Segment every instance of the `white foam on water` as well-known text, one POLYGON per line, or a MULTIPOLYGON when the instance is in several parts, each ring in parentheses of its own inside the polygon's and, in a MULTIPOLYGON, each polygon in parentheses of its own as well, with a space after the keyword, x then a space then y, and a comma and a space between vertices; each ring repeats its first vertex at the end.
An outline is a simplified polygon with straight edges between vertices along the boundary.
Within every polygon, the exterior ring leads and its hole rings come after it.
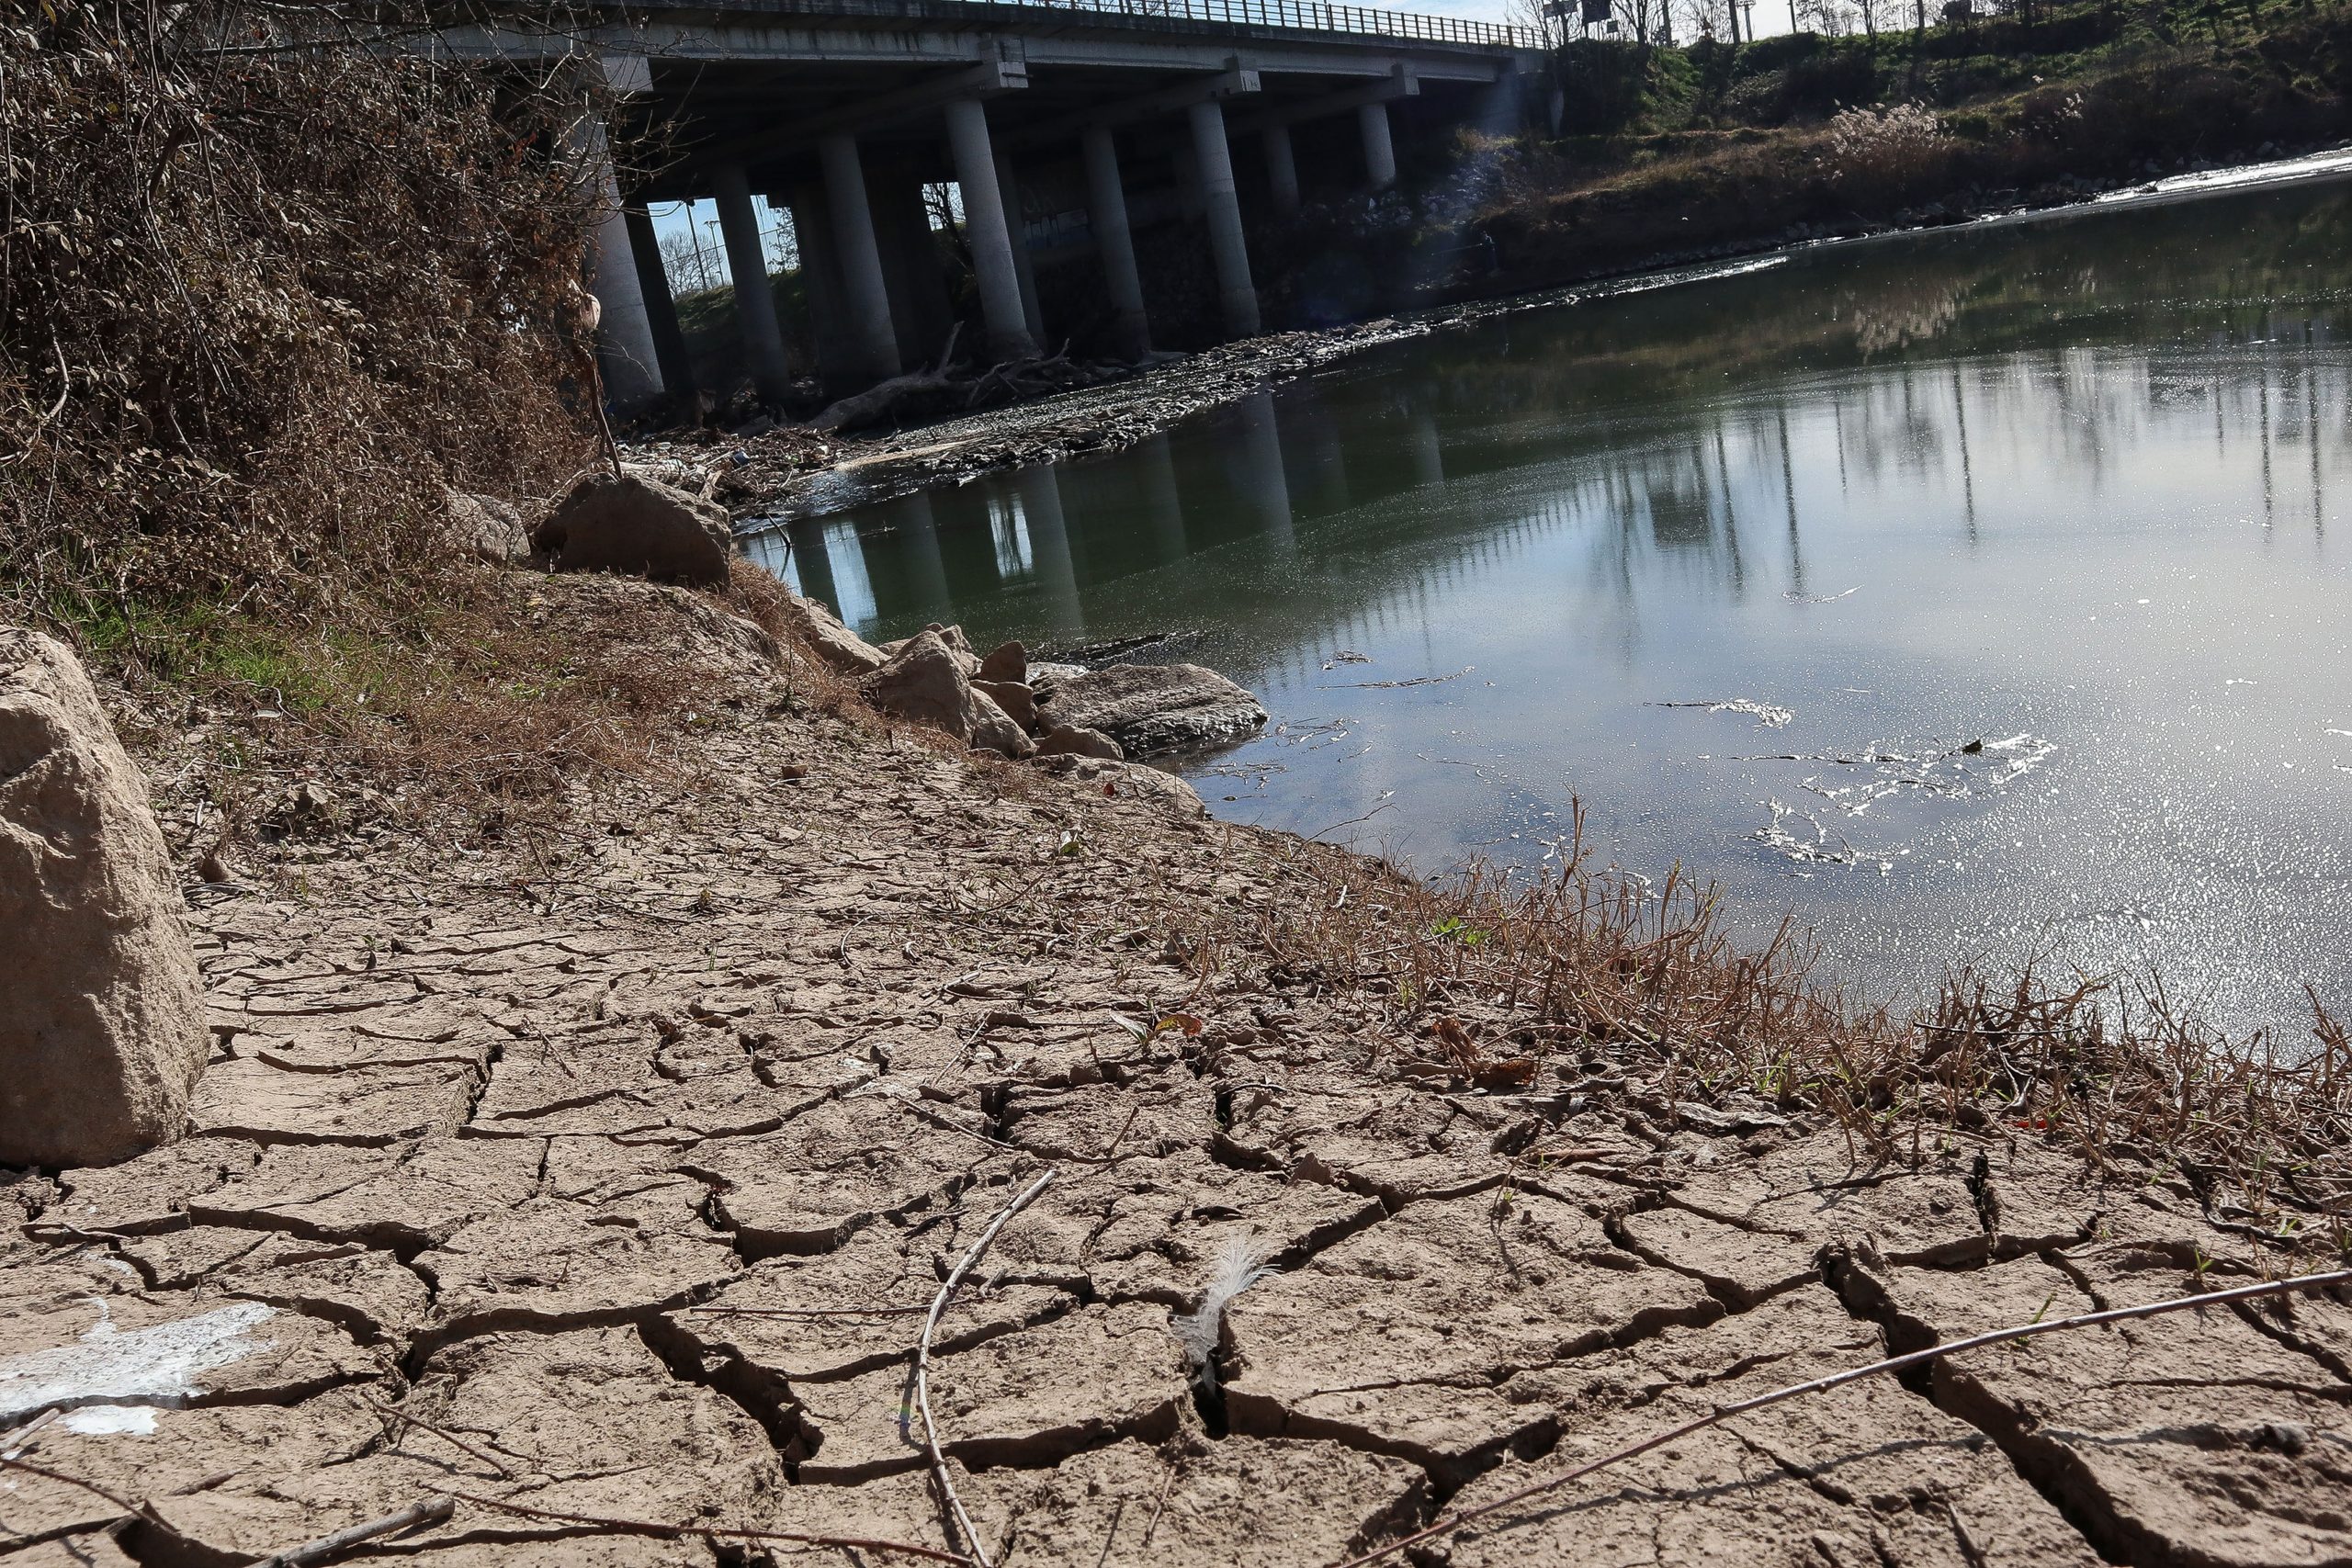
POLYGON ((148 1435, 155 1429, 154 1408, 177 1406, 202 1391, 198 1377, 269 1347, 250 1332, 277 1314, 277 1309, 256 1303, 238 1303, 203 1314, 142 1329, 117 1330, 100 1300, 100 1319, 74 1344, 0 1359, 0 1425, 13 1425, 48 1407, 62 1408, 62 1426, 77 1433, 148 1435))

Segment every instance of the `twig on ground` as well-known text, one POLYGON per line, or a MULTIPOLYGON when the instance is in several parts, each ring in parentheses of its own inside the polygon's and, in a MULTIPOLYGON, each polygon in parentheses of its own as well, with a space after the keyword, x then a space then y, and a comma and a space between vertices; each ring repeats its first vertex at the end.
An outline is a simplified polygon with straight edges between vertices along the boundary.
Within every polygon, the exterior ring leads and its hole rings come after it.
POLYGON ((513 1480, 515 1474, 510 1467, 483 1450, 447 1430, 403 1409, 381 1401, 356 1388, 347 1388, 345 1392, 377 1412, 394 1418, 441 1438, 471 1456, 492 1466, 502 1479, 513 1480))
POLYGON ((255 1568, 302 1568, 327 1562, 356 1546, 375 1539, 445 1523, 455 1511, 455 1500, 447 1495, 435 1495, 419 1501, 391 1514, 345 1529, 266 1557, 255 1568))
POLYGON ((0 1438, 0 1453, 12 1458, 28 1451, 35 1446, 38 1435, 61 1414, 56 1406, 51 1406, 21 1427, 15 1428, 0 1438))
POLYGON ((2010 1326, 1878 1361, 1732 1404, 1560 1473, 1528 1485, 1337 1564, 1332 1568, 1361 1568, 1420 1543, 1454 1531, 1474 1521, 1738 1416, 1804 1395, 1826 1392, 1872 1375, 1897 1372, 1958 1353, 2036 1336, 2144 1318, 2200 1306, 2219 1305, 2352 1283, 2352 1268, 2143 1304, 2010 1326))
POLYGON ((1148 1521, 1138 1550, 1148 1550, 1179 1473, 1180 1466, 1171 1462, 1169 1467, 1151 1516, 1148 1521))
POLYGON ((726 1315, 797 1318, 817 1318, 912 1314, 925 1313, 929 1308, 920 1304, 911 1305, 818 1309, 754 1307, 720 1304, 688 1306, 687 1312, 726 1315))
POLYGON ((127 1514, 136 1514, 139 1506, 119 1495, 96 1483, 22 1460, 10 1454, 0 1454, 0 1466, 22 1472, 90 1493, 123 1510, 127 1514))
POLYGON ((980 1260, 1002 1227, 1057 1177, 1057 1168, 1050 1168, 996 1215, 947 1276, 933 1303, 916 1350, 914 1388, 917 1407, 922 1423, 933 1475, 950 1509, 955 1523, 978 1568, 993 1568, 977 1530, 953 1484, 929 1404, 927 1381, 932 1342, 939 1318, 964 1276, 980 1260))
POLYGON ((539 1520, 666 1539, 707 1538, 779 1542, 890 1552, 957 1564, 967 1564, 972 1560, 960 1553, 896 1540, 775 1530, 762 1530, 695 1524, 675 1524, 541 1508, 445 1488, 444 1495, 467 1503, 539 1520))
POLYGON ((1109 1162, 1138 1117, 1142 1103, 1138 1100, 1132 1107, 1117 1132, 1108 1142, 1099 1158, 1104 1162, 1109 1162))

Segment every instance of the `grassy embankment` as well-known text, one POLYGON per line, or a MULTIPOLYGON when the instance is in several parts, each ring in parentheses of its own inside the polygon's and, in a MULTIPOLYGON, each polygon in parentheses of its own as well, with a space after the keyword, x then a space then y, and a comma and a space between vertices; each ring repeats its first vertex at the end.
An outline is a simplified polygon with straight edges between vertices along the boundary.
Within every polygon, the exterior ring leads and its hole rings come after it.
POLYGON ((1527 288, 1638 267, 1663 258, 1779 243, 1792 232, 1858 232, 1892 224, 1931 223, 2004 206, 2052 204, 2167 172, 2330 144, 2352 134, 2352 8, 2340 4, 2193 5, 2166 0, 2128 7, 2096 1, 1986 18, 1837 39, 1798 34, 1736 47, 1706 39, 1682 49, 1602 42, 1572 44, 1553 61, 1568 106, 1564 137, 1511 148, 1480 220, 1498 241, 1505 266, 1497 288, 1527 288))

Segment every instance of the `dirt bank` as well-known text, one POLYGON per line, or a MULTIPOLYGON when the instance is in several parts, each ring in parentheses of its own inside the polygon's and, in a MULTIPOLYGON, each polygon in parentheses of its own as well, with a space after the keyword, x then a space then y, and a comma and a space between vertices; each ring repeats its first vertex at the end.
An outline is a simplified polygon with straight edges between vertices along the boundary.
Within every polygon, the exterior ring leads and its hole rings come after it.
MULTIPOLYGON (((1413 887, 1336 852, 1209 820, 1181 783, 1114 763, 1068 775, 970 760, 865 713, 814 671, 706 636, 700 658, 729 682, 684 727, 662 780, 601 784, 559 832, 455 852, 320 825, 234 883, 191 885, 217 1042, 190 1140, 114 1169, 0 1176, 0 1452, 41 1469, 0 1475, 0 1562, 236 1563, 450 1493, 453 1517, 364 1551, 437 1564, 892 1561, 887 1551, 725 1537, 726 1530, 858 1536, 956 1551, 908 1385, 925 1307, 996 1214, 1049 1168, 1057 1178, 994 1241, 939 1323, 927 1385, 949 1476, 993 1561, 1090 1564, 1329 1564, 1464 1503, 1754 1393, 1964 1332, 2244 1282, 2318 1247, 2214 1177, 2119 1135, 2092 1141, 2030 1087, 1987 1100, 1948 1055, 1951 1114, 1834 1116, 1761 1077, 1678 1076, 1649 1027, 1523 1022, 1477 966, 1516 935, 1456 927, 1453 975, 1379 970, 1380 950, 1434 941, 1413 887), (1197 1376, 1174 1324, 1251 1258, 1272 1264, 1206 1331, 1211 1376, 1197 1376), (1346 951, 1317 957, 1312 933, 1363 916, 1346 951), (577 1517, 688 1527, 664 1540, 577 1517)), ((2352 1554, 2352 1305, 2315 1296, 2040 1340, 1740 1417, 1587 1485, 1485 1521, 1423 1562, 1788 1564, 2318 1563, 2352 1554)), ((1624 944, 1577 987, 1603 1012, 1682 983, 1624 944)))

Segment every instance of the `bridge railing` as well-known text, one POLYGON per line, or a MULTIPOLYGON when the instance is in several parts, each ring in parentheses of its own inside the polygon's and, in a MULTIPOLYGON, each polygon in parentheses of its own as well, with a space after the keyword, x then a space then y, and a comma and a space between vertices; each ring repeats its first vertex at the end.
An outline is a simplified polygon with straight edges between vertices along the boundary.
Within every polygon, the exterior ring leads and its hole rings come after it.
POLYGON ((1229 26, 1258 26, 1504 48, 1531 48, 1539 45, 1533 29, 1515 25, 1453 17, 1408 13, 1315 0, 999 0, 1002 3, 1148 17, 1168 17, 1229 26))
POLYGON ((1529 49, 1543 47, 1535 29, 1513 24, 1397 11, 1318 0, 717 0, 718 9, 812 16, 828 15, 910 17, 977 13, 1001 9, 1071 12, 1183 23, 1193 27, 1260 27, 1389 39, 1462 44, 1475 47, 1529 49))

